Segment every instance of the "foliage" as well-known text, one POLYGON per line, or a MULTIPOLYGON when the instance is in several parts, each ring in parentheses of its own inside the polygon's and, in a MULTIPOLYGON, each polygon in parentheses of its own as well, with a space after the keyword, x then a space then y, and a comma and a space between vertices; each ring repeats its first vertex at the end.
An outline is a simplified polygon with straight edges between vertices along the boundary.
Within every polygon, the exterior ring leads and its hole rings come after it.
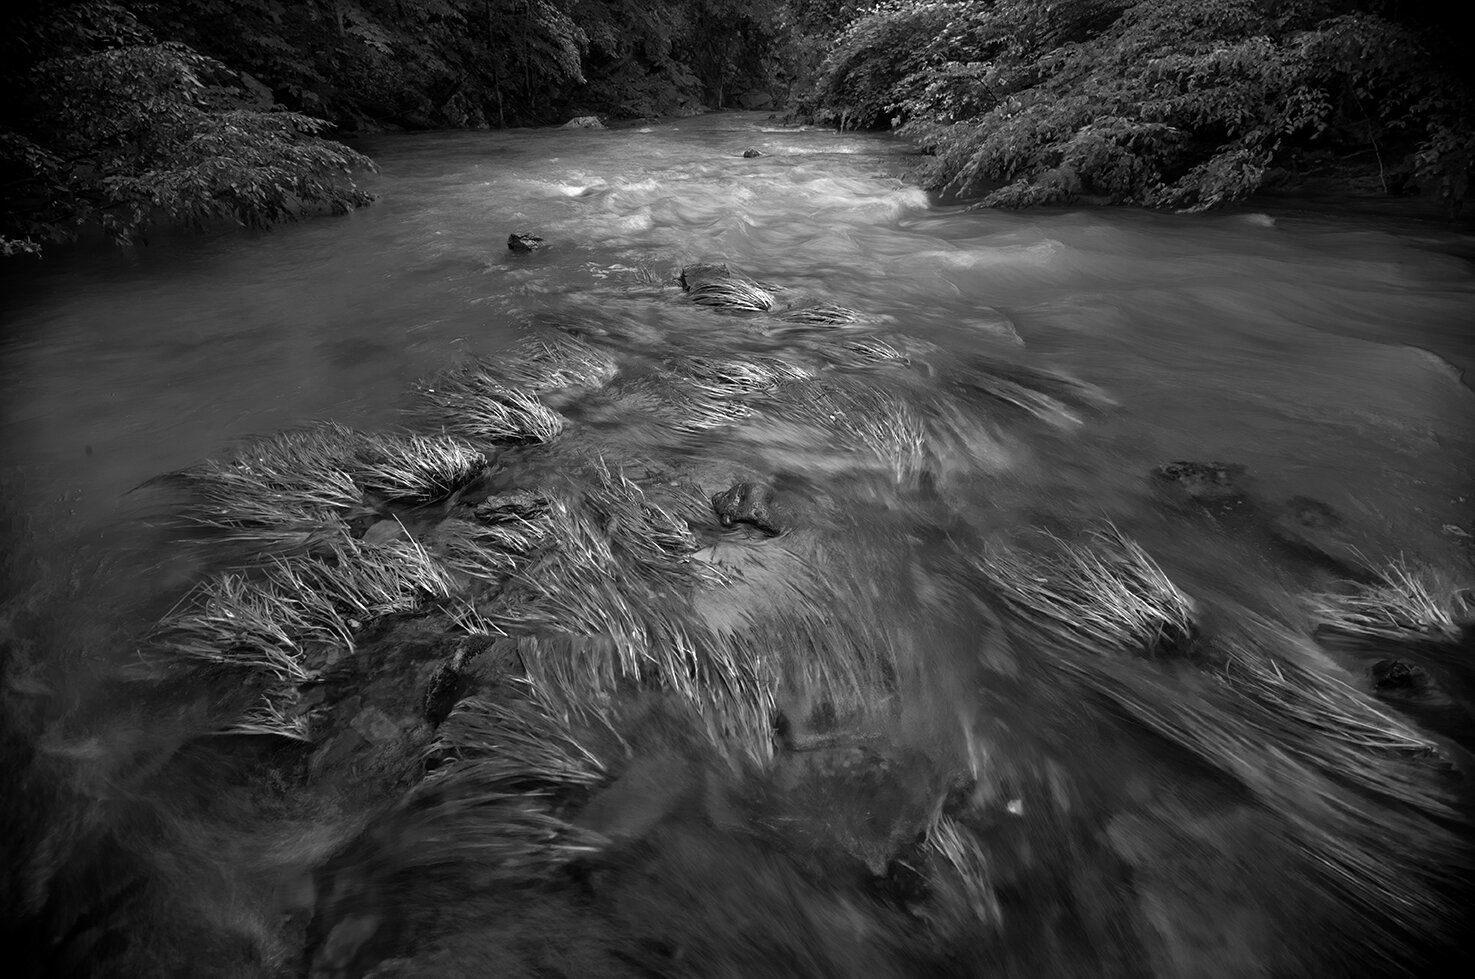
POLYGON ((0 172, 4 173, 5 200, 0 218, 0 253, 38 252, 43 242, 70 239, 82 225, 96 225, 117 241, 134 240, 150 222, 165 218, 197 225, 221 218, 259 229, 319 208, 342 212, 371 200, 352 182, 351 171, 372 167, 366 158, 320 136, 327 122, 274 106, 256 107, 232 70, 180 42, 161 41, 122 7, 106 0, 89 0, 44 10, 10 39, 12 56, 31 43, 46 56, 8 72, 9 89, 16 96, 11 119, 0 130, 0 172))
POLYGON ((1009 207, 1067 203, 1082 198, 1193 210, 1217 206, 1252 193, 1297 149, 1308 146, 1371 146, 1384 170, 1382 143, 1394 141, 1411 149, 1413 178, 1426 183, 1464 172, 1472 157, 1471 101, 1467 88, 1431 67, 1429 52, 1414 31, 1347 3, 1264 3, 1257 0, 1075 0, 1047 5, 1020 0, 981 3, 900 0, 870 10, 848 27, 823 65, 816 95, 833 110, 872 124, 892 116, 933 154, 923 173, 933 187, 965 194, 984 193, 984 204, 1009 207))

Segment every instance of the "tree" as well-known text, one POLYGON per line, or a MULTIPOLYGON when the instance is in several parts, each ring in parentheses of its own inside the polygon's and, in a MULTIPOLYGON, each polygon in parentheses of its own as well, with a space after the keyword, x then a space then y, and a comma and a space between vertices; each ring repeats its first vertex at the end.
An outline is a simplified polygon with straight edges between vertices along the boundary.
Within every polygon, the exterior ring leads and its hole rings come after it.
POLYGON ((0 253, 39 252, 44 242, 71 239, 82 226, 96 225, 117 241, 134 241, 151 222, 163 218, 196 224, 226 218, 250 227, 263 227, 317 210, 345 211, 372 200, 353 183, 352 171, 373 167, 365 157, 320 136, 327 122, 259 102, 234 71, 183 43, 160 40, 125 7, 105 0, 33 6, 5 46, 7 88, 13 95, 10 119, 0 129, 0 181, 5 189, 0 210, 0 253))
POLYGON ((1402 144, 1409 178, 1426 184, 1465 172, 1471 158, 1472 114, 1468 87, 1431 66, 1428 50, 1413 32, 1345 0, 1066 0, 1050 4, 1019 0, 973 3, 900 0, 865 13, 847 28, 823 67, 818 93, 837 112, 849 111, 869 123, 891 116, 934 153, 923 174, 933 187, 982 196, 984 204, 1014 207, 1089 199, 1196 210, 1234 201, 1256 190, 1293 149, 1321 144, 1345 147, 1351 133, 1374 150, 1389 188, 1381 147, 1394 138, 1402 144))

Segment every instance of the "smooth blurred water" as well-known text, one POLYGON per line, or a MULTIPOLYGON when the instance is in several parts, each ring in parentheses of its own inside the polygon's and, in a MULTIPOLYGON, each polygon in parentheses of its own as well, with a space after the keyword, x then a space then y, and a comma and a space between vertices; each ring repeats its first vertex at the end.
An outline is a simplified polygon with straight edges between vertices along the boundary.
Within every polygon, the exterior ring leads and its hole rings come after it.
MULTIPOLYGON (((1104 515, 1134 535, 1194 598, 1260 614, 1290 604, 1284 560, 1256 552, 1272 538, 1168 515, 1147 474, 1174 459, 1241 463, 1267 520, 1290 497, 1312 497, 1339 512, 1366 565, 1402 556, 1468 575, 1475 412, 1471 239, 1439 225, 1290 208, 1190 216, 1107 210, 1001 213, 939 203, 905 180, 912 149, 889 137, 777 128, 757 114, 723 114, 617 131, 532 131, 384 136, 361 147, 378 160, 378 204, 341 219, 319 219, 266 232, 157 233, 149 245, 119 250, 85 247, 7 266, 0 385, 4 489, 12 512, 64 510, 54 535, 70 544, 118 534, 141 510, 140 482, 219 452, 234 438, 324 418, 373 429, 403 422, 413 382, 472 353, 495 355, 542 322, 587 326, 639 370, 666 350, 737 358, 774 349, 788 334, 685 301, 673 278, 689 262, 726 262, 790 296, 819 296, 858 310, 876 332, 932 344, 918 362, 867 382, 914 394, 972 357, 1070 375, 1100 390, 1102 404, 1072 419, 1008 416, 962 433, 926 492, 856 466, 854 448, 822 445, 822 429, 761 416, 656 445, 637 412, 570 411, 570 428, 545 451, 517 456, 529 487, 572 457, 609 452, 616 463, 650 452, 712 491, 739 462, 824 501, 797 501, 797 532, 759 547, 723 544, 722 560, 753 574, 696 606, 719 633, 811 571, 851 605, 889 623, 899 660, 925 676, 885 735, 946 765, 994 766, 1046 815, 1000 831, 988 854, 1036 895, 1009 911, 1007 937, 1027 964, 1054 948, 1057 899, 1044 866, 1120 868, 1133 846, 1130 814, 1155 792, 1202 773, 1154 747, 1094 738, 1107 728, 1064 687, 1016 677, 1029 656, 978 642, 987 625, 950 562, 982 539, 953 529, 992 530, 1104 515), (549 246, 531 255, 507 251, 509 232, 539 233, 549 246)), ((653 871, 609 900, 642 924, 730 935, 739 962, 751 931, 788 935, 795 950, 832 942, 819 959, 863 968, 870 954, 841 923, 860 913, 784 864, 721 825, 722 790, 671 767, 665 746, 641 761, 670 786, 630 809, 673 807, 680 793, 706 800, 660 832, 653 871), (681 889, 689 883, 705 893, 701 919, 681 889)), ((114 721, 80 711, 66 758, 96 758, 96 782, 112 785, 147 735, 173 767, 143 795, 168 811, 198 795, 235 849, 196 840, 203 862, 257 889, 260 920, 329 900, 311 883, 330 833, 356 833, 360 812, 309 813, 302 827, 218 789, 227 776, 168 741, 170 725, 106 690, 114 721)), ((498 928, 560 938, 591 926, 577 901, 550 917, 491 888, 487 949, 505 946, 498 928)), ((1271 859, 1261 876, 1262 810, 1245 805, 1247 826, 1221 844, 1251 894, 1263 879, 1288 888, 1271 859)), ((842 810, 885 810, 866 781, 843 781, 842 810)), ((150 586, 172 603, 204 569, 187 563, 150 586)), ((375 678, 379 704, 420 695, 409 673, 375 678)), ((1114 878, 1084 876, 1079 905, 1117 900, 1114 878)), ((388 907, 432 906, 438 895, 368 890, 388 907)), ((1216 923, 1243 900, 1208 896, 1199 911, 1216 923)), ((113 682, 84 657, 65 682, 113 682)), ((829 826, 834 800, 819 795, 812 823, 829 826)), ((1162 689, 1183 697, 1202 693, 1191 678, 1162 689)), ((1061 964, 1002 974, 1071 974, 1061 964)), ((226 891, 200 870, 196 892, 226 891)), ((179 709, 185 739, 203 724, 179 709)), ((1115 942, 1095 933, 1076 937, 1087 947, 1115 942)), ((165 536, 138 538, 167 554, 165 536)))
POLYGON ((314 220, 264 233, 156 234, 148 246, 13 260, 5 272, 6 314, 0 369, 5 463, 20 501, 68 500, 82 532, 127 512, 127 491, 144 479, 218 450, 228 439, 322 416, 371 425, 392 420, 412 380, 465 354, 500 350, 534 317, 609 316, 680 331, 667 299, 651 296, 637 269, 668 279, 685 262, 722 259, 768 282, 824 295, 955 351, 1022 347, 1026 361, 1067 371, 1104 388, 1119 403, 1082 438, 1031 459, 1043 486, 1062 465, 1109 498, 1167 458, 1221 459, 1246 464, 1271 495, 1305 494, 1369 517, 1386 547, 1426 552, 1451 546, 1445 524, 1467 529, 1475 402, 1460 373, 1475 365, 1475 279, 1460 234, 1423 224, 1278 210, 1188 217, 1112 210, 1003 213, 937 205, 903 178, 910 147, 888 137, 778 128, 757 114, 726 114, 613 131, 466 132, 382 137, 363 146, 379 163, 377 204, 345 218, 314 220), (510 231, 538 232, 550 246, 535 255, 510 254, 504 243, 510 231))

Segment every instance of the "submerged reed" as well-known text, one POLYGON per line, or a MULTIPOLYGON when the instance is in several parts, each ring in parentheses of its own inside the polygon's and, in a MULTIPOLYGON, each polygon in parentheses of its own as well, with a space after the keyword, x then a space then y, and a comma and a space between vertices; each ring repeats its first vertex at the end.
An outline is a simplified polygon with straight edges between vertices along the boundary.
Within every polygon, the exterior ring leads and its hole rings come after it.
POLYGON ((1461 607, 1460 592, 1431 569, 1405 561, 1396 561, 1383 571, 1377 584, 1349 584, 1346 591, 1314 595, 1306 601, 1318 635, 1341 640, 1376 644, 1385 642, 1400 643, 1412 641, 1445 644, 1458 642, 1473 610, 1461 607))
POLYGON ((599 388, 608 383, 618 373, 618 365, 613 357, 575 336, 560 331, 525 339, 514 346, 506 360, 498 364, 496 369, 502 380, 510 387, 541 394, 573 388, 599 388))
POLYGON ((975 563, 1002 604, 1032 630, 1085 651, 1126 653, 1151 657, 1183 653, 1196 634, 1193 603, 1138 544, 1125 538, 1115 526, 1109 523, 1090 531, 1082 542, 1072 542, 1042 530, 1033 536, 1042 546, 1031 551, 1011 546, 986 546, 975 563))
POLYGON ((281 704, 293 699, 295 687, 316 677, 315 661, 331 647, 353 652, 355 634, 377 618, 415 612, 426 602, 450 597, 454 583, 418 542, 406 539, 371 545, 347 538, 334 544, 326 559, 310 556, 279 558, 253 573, 225 572, 204 582, 150 632, 139 655, 144 671, 155 674, 177 664, 238 669, 262 678, 269 688, 266 699, 228 729, 251 733, 277 733, 302 739, 302 731, 281 704))
POLYGON ((553 440, 563 429, 564 419, 527 391, 504 384, 498 366, 488 361, 477 359, 423 382, 420 389, 421 412, 448 432, 476 442, 499 444, 543 443, 553 440))
POLYGON ((701 282, 690 289, 688 294, 692 302, 704 306, 746 312, 767 312, 775 307, 777 300, 773 293, 756 283, 743 278, 732 277, 709 279, 701 282))
POLYGON ((824 325, 837 324, 853 324, 861 321, 861 316, 856 310, 828 301, 816 301, 786 308, 778 314, 778 318, 787 322, 824 325))
POLYGON ((309 550, 347 538, 346 520, 372 513, 379 504, 423 505, 447 500, 486 470, 486 457, 465 443, 449 437, 386 433, 364 434, 329 421, 300 429, 247 440, 228 458, 207 460, 159 479, 183 488, 195 499, 180 514, 185 523, 217 532, 224 539, 253 544, 270 551, 309 550))
POLYGON ((472 698, 461 701, 438 730, 438 738, 426 749, 426 760, 435 766, 430 778, 435 781, 449 776, 464 777, 467 767, 474 767, 477 785, 513 792, 543 794, 562 792, 575 787, 592 788, 610 779, 609 767, 573 726, 570 713, 559 713, 537 683, 524 679, 514 681, 514 693, 494 701, 472 698))

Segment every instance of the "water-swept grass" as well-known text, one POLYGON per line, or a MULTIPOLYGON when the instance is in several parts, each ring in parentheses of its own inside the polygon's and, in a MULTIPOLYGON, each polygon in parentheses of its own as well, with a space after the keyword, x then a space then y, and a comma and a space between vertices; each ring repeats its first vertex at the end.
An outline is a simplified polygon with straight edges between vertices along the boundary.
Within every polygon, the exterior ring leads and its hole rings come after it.
POLYGON ((778 313, 776 317, 787 322, 822 325, 853 324, 861 321, 861 316, 856 310, 828 301, 821 300, 787 307, 778 313))
POLYGON ((478 785, 510 791, 545 795, 596 786, 610 779, 610 767, 600 756, 601 748, 577 729, 569 712, 559 712, 537 683, 525 679, 514 681, 512 690, 495 700, 472 698, 461 701, 438 730, 438 736, 426 751, 426 762, 433 765, 431 780, 463 776, 467 768, 475 768, 478 785))
POLYGON ((420 415, 446 432, 478 443, 505 444, 543 443, 553 440, 563 429, 564 419, 541 402, 533 392, 504 383, 500 366, 486 359, 475 359, 426 380, 420 384, 420 415))
POLYGON ((484 454, 452 437, 386 433, 364 434, 330 421, 244 441, 230 456, 206 460, 153 481, 183 489, 190 498, 178 516, 188 525, 208 529, 219 537, 271 551, 302 551, 336 544, 347 536, 346 522, 384 504, 422 505, 444 501, 483 473, 487 464, 484 454))
POLYGON ((495 365, 495 370, 508 386, 539 394, 574 388, 598 388, 608 383, 618 372, 617 361, 610 354, 566 332, 558 331, 526 338, 516 344, 508 354, 495 365))
POLYGON ((179 666, 237 669, 267 685, 265 700, 227 728, 250 733, 277 733, 301 739, 303 731, 283 705, 291 702, 293 688, 314 678, 320 661, 331 648, 353 653, 356 634, 376 619, 419 611, 427 602, 449 598, 454 586, 445 569, 419 544, 409 538, 370 545, 347 538, 335 543, 328 557, 296 556, 276 559, 254 572, 223 572, 202 583, 145 637, 140 648, 140 667, 148 674, 158 674, 179 666))
POLYGON ((775 307, 777 300, 773 293, 759 284, 743 278, 713 278, 701 282, 689 290, 688 295, 692 302, 706 307, 743 312, 767 312, 775 307))
POLYGON ((1080 540, 1069 540, 1043 530, 1029 535, 1029 545, 985 545, 975 560, 994 594, 1029 629, 1082 650, 1131 654, 1152 657, 1183 653, 1195 634, 1194 602, 1178 588, 1144 550, 1109 523, 1091 530, 1080 540))
POLYGON ((1457 642, 1467 624, 1475 619, 1475 611, 1462 602, 1453 584, 1430 568, 1401 559, 1392 563, 1380 573, 1380 581, 1373 584, 1348 584, 1344 591, 1317 594, 1307 599, 1308 610, 1319 634, 1343 641, 1371 645, 1416 642, 1445 644, 1457 642))

